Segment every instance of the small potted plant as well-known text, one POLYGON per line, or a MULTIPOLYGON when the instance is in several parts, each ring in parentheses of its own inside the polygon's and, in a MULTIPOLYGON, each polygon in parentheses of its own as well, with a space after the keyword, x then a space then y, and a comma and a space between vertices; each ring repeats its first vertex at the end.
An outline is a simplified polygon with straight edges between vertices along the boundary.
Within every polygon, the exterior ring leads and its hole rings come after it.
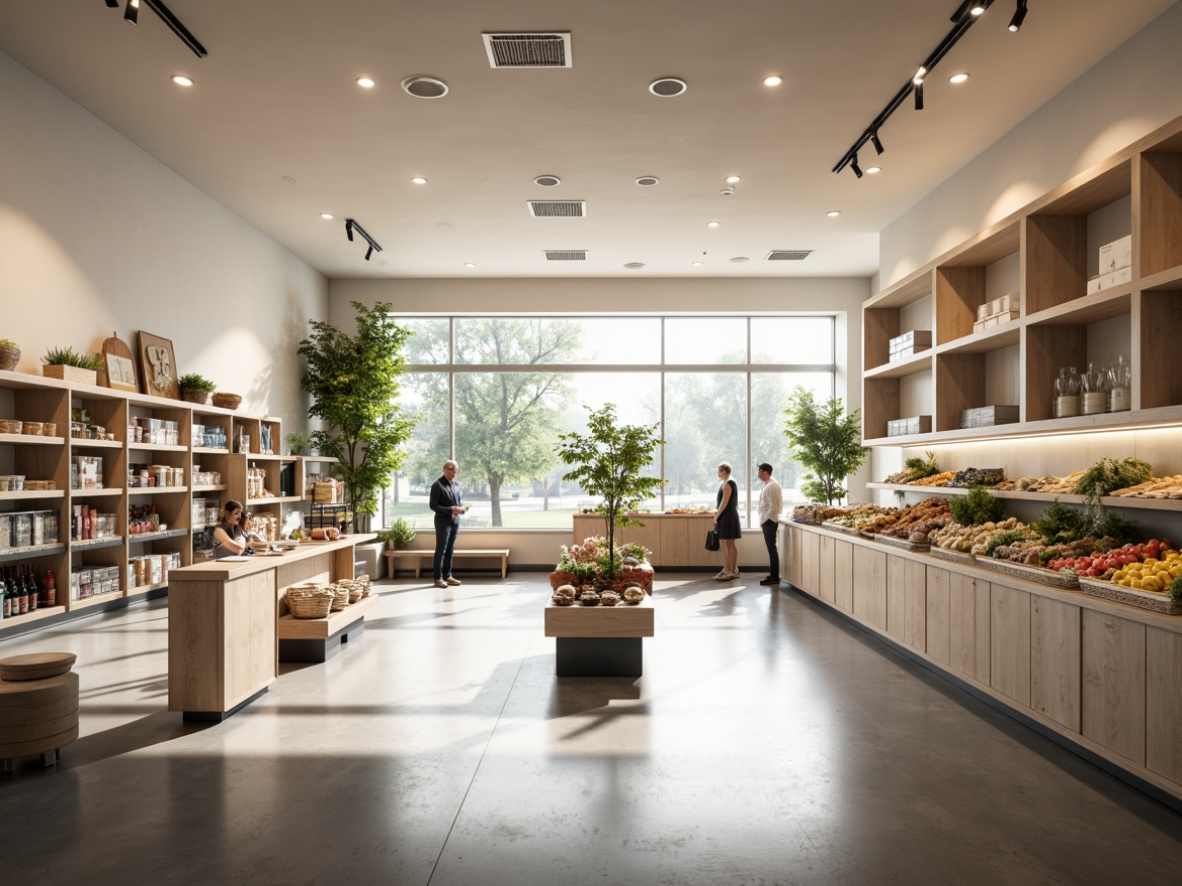
POLYGON ((0 370, 9 371, 14 370, 19 362, 21 354, 19 346, 14 342, 8 339, 0 339, 0 370))
POLYGON ((63 348, 50 348, 42 358, 43 365, 42 370, 44 376, 82 384, 97 385, 97 373, 105 366, 100 355, 78 353, 71 347, 63 348))
POLYGON ((197 373, 190 373, 180 377, 178 384, 179 391, 183 400, 203 405, 207 404, 211 393, 216 390, 216 384, 197 373))
POLYGON ((311 437, 301 433, 293 432, 286 435, 284 439, 288 447, 289 454, 294 455, 305 455, 305 451, 312 442, 311 437))
POLYGON ((391 550, 401 550, 407 548, 416 537, 416 533, 405 519, 399 518, 392 522, 390 526, 378 533, 379 539, 387 543, 391 550))

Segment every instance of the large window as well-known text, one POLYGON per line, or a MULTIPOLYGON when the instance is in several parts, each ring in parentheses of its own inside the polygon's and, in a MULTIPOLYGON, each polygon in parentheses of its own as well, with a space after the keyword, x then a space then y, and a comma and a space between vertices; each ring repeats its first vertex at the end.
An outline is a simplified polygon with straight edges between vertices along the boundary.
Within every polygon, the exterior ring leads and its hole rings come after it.
POLYGON ((713 507, 719 483, 715 472, 719 462, 730 462, 739 490, 739 511, 748 525, 759 488, 755 465, 772 462, 788 502, 800 501, 798 467, 790 461, 782 415, 790 392, 799 385, 826 399, 835 391, 835 318, 828 315, 689 317, 564 317, 404 317, 399 320, 416 333, 409 341, 401 404, 406 413, 419 415, 406 460, 383 500, 384 522, 401 516, 422 530, 433 524, 427 494, 445 459, 455 454, 470 511, 465 527, 569 528, 574 511, 598 504, 587 492, 561 479, 564 470, 556 455, 559 433, 585 430, 588 411, 611 402, 625 423, 654 425, 665 443, 651 469, 667 481, 661 494, 642 506, 655 511, 676 507, 713 507))

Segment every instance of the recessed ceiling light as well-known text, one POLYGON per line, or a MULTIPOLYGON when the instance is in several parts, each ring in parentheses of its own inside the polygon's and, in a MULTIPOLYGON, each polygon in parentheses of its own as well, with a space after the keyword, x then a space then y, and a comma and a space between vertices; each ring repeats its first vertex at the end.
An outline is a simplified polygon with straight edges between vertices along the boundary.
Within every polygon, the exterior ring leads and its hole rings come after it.
POLYGON ((319 218, 326 220, 332 220, 334 217, 334 215, 330 213, 321 213, 319 218))
POLYGON ((725 196, 733 196, 735 193, 735 187, 727 187, 720 190, 720 195, 725 196))
POLYGON ((837 210, 833 210, 826 213, 829 218, 835 218, 841 216, 841 211, 837 210))
POLYGON ((707 222, 707 227, 712 228, 717 228, 720 226, 720 222, 715 221, 707 222))
POLYGON ((359 86, 367 89, 372 88, 376 85, 373 79, 366 77, 361 77, 356 81, 359 86))
POLYGON ((462 265, 467 268, 475 268, 477 264, 469 262, 467 262, 462 265))
POLYGON ((660 180, 654 176, 641 176, 635 180, 637 185, 642 186, 653 186, 659 184, 660 180))
POLYGON ((623 268, 634 270, 645 268, 645 264, 641 262, 631 262, 624 264, 623 268))
POLYGON ((411 178, 412 183, 420 185, 425 184, 429 181, 425 177, 419 176, 415 176, 411 178))
POLYGON ((687 83, 679 78, 665 77, 653 81, 648 88, 651 93, 660 97, 673 97, 681 95, 687 91, 688 87, 687 83))
POLYGON ((744 263, 749 261, 749 257, 737 256, 739 257, 734 257, 729 260, 732 263, 744 263))
POLYGON ((763 82, 765 86, 773 87, 781 85, 783 82, 783 78, 778 75, 772 75, 765 78, 763 82))
POLYGON ((960 72, 962 73, 957 73, 949 77, 949 82, 955 84, 960 84, 965 82, 970 78, 968 73, 960 72))
POLYGON ((875 166, 871 166, 866 169, 865 172, 872 175, 881 172, 881 167, 875 166))
POLYGON ((736 175, 725 177, 724 181, 728 184, 736 184, 741 181, 741 177, 736 175))
POLYGON ((176 84, 183 87, 191 87, 194 82, 192 79, 184 75, 179 74, 171 76, 172 81, 176 84))
POLYGON ((411 96, 424 99, 435 99, 445 96, 450 89, 445 82, 437 78, 426 76, 412 76, 401 80, 401 88, 411 96))
POLYGON ((986 10, 986 5, 978 3, 971 8, 970 12, 972 16, 977 17, 981 16, 986 10))
POLYGON ((535 184, 545 187, 551 187, 559 185, 561 183, 561 179, 557 176, 553 175, 540 175, 533 180, 535 184))
POLYGON ((695 261, 690 264, 694 267, 702 267, 704 263, 700 261, 695 261))

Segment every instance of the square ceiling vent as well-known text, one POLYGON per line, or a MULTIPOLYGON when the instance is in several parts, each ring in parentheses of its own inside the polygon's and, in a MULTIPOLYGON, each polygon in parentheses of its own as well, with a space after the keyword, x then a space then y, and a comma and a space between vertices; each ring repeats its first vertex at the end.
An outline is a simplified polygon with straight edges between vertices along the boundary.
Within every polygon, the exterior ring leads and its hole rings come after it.
POLYGON ((585 217, 587 213, 587 201, 552 201, 528 201, 529 213, 536 218, 577 217, 585 217))
POLYGON ((528 32, 524 33, 486 33, 482 34, 491 68, 568 68, 572 66, 571 37, 570 32, 528 32))
POLYGON ((802 261, 812 254, 812 250, 772 250, 766 257, 765 261, 802 261))
POLYGON ((547 261, 587 261, 587 250, 545 250, 545 256, 547 261))

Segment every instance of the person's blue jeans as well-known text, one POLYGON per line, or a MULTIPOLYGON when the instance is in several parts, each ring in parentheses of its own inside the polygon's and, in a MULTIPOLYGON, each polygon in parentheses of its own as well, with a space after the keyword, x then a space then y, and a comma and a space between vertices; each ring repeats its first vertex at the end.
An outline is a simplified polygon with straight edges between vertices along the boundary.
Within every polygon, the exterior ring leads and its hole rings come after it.
POLYGON ((446 522, 435 521, 436 543, 433 561, 433 569, 434 579, 437 581, 451 576, 454 549, 459 527, 459 519, 446 522))
POLYGON ((769 578, 774 579, 780 579, 779 565, 780 567, 777 546, 777 536, 778 522, 770 520, 765 522, 761 526, 769 556, 770 566, 769 578))

